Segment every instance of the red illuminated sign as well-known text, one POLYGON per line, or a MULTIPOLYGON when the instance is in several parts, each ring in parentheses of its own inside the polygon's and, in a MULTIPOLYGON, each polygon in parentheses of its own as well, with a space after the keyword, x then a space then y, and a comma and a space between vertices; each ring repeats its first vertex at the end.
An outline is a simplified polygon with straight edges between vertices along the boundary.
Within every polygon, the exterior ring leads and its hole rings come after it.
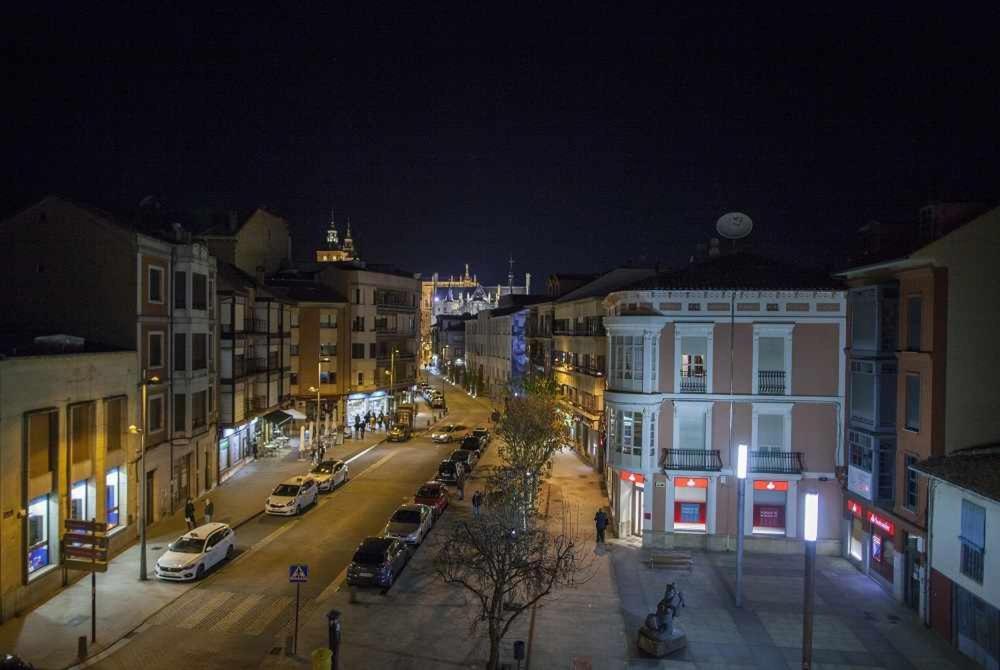
POLYGON ((787 481, 777 481, 755 480, 753 484, 754 490, 781 491, 788 491, 789 485, 787 481))
POLYGON ((634 473, 627 471, 620 471, 620 479, 624 481, 628 481, 637 484, 644 484, 644 477, 642 474, 634 473))
POLYGON ((679 476, 681 477, 675 477, 675 487, 680 488, 703 488, 708 489, 709 478, 687 477, 679 476))
POLYGON ((862 506, 858 503, 849 499, 847 502, 847 508, 851 513, 854 517, 861 518, 862 516, 862 506))
POLYGON ((895 533, 894 523, 877 515, 873 512, 871 512, 868 517, 871 524, 891 536, 895 533))

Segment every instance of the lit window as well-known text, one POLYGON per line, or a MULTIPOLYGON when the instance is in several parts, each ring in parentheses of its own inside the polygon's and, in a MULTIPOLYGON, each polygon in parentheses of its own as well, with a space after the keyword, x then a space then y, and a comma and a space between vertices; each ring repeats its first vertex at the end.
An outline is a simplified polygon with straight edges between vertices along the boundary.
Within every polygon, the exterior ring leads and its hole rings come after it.
POLYGON ((105 503, 106 519, 109 530, 124 524, 121 512, 125 505, 126 495, 127 478, 120 467, 109 469, 106 475, 105 503))
POLYGON ((50 564, 49 537, 49 495, 44 495, 31 501, 28 508, 27 572, 30 574, 50 564))

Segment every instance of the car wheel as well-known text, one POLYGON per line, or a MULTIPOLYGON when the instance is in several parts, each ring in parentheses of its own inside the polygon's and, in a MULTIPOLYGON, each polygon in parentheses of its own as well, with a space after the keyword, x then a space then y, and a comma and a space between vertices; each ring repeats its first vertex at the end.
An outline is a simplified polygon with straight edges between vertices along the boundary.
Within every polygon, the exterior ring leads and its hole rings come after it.
POLYGON ((301 505, 296 505, 295 512, 295 514, 296 516, 301 515, 302 511, 301 505))
POLYGON ((230 544, 227 549, 226 554, 226 560, 230 560, 231 559, 234 552, 234 545, 230 544))
POLYGON ((195 580, 201 580, 204 576, 205 572, 205 568, 204 564, 199 564, 198 568, 197 568, 195 576, 195 580))

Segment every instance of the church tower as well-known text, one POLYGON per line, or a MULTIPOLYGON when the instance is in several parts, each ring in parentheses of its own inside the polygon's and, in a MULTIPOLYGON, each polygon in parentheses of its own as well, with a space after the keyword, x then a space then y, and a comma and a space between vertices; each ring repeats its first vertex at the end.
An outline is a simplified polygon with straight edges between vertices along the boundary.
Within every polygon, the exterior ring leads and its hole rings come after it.
POLYGON ((353 241, 351 236, 350 219, 348 219, 345 237, 341 243, 335 222, 334 213, 331 208, 330 221, 325 240, 326 247, 315 252, 316 262, 339 262, 355 260, 356 256, 353 241))

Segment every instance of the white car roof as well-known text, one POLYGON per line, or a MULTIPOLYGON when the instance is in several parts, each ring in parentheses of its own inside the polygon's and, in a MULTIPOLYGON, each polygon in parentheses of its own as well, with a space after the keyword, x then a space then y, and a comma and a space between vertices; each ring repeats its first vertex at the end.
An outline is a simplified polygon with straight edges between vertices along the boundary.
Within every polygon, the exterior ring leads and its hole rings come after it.
POLYGON ((294 485, 298 486, 303 484, 306 479, 311 479, 311 477, 303 475, 296 475, 285 480, 280 484, 294 485))
POLYGON ((212 522, 198 527, 190 531, 183 536, 185 538, 204 540, 208 538, 213 533, 224 528, 228 528, 228 525, 224 523, 212 522))

